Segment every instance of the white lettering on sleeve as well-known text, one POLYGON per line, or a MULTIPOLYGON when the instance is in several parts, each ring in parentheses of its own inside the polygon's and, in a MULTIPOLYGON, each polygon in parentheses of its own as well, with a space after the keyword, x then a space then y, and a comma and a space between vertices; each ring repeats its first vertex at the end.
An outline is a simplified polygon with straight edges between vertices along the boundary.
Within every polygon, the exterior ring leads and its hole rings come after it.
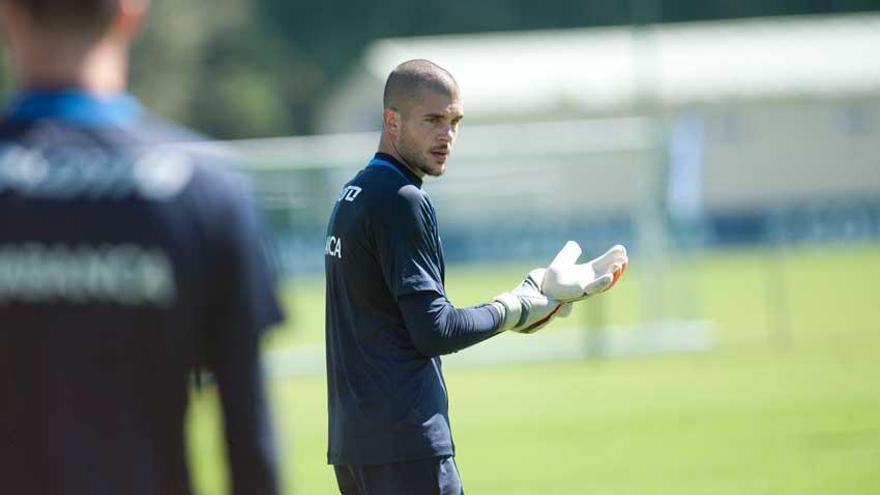
POLYGON ((334 236, 328 236, 326 240, 325 247, 325 256, 329 256, 339 258, 337 259, 342 259, 342 239, 334 236))
POLYGON ((337 202, 342 201, 353 202, 362 191, 362 188, 355 186, 345 186, 337 197, 337 202))

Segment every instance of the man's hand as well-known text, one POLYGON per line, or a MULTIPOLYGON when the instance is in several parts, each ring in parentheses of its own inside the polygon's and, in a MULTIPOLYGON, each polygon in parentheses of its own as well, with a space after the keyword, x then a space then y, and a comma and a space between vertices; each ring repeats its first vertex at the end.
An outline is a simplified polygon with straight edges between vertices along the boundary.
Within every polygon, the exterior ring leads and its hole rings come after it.
POLYGON ((578 259, 582 253, 580 246, 574 241, 568 241, 556 256, 547 269, 540 291, 547 297, 568 303, 581 300, 608 290, 615 285, 625 271, 628 261, 626 250, 622 245, 616 245, 602 255, 586 263, 577 264, 578 259))
POLYGON ((570 305, 558 300, 546 296, 540 291, 547 269, 543 268, 536 268, 529 273, 520 285, 511 291, 502 294, 494 298, 493 302, 503 314, 503 320, 499 330, 510 330, 521 333, 533 333, 545 326, 555 316, 567 316, 570 311, 570 305))

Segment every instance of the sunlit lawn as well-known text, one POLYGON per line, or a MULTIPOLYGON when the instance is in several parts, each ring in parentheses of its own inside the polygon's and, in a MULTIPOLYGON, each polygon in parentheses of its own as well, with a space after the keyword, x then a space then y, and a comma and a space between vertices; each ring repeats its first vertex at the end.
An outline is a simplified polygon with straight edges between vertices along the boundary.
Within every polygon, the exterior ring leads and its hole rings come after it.
MULTIPOLYGON (((850 248, 829 257, 819 248, 786 251, 785 256, 761 251, 722 253, 670 266, 668 291, 675 293, 663 302, 675 316, 698 308, 699 315, 715 322, 719 344, 711 352, 568 362, 447 369, 453 430, 467 494, 633 494, 880 493, 880 248, 850 248)), ((307 495, 336 493, 331 470, 325 463, 326 431, 324 378, 318 376, 272 380, 271 387, 276 421, 280 435, 284 481, 288 491, 307 495)), ((223 493, 222 454, 214 395, 208 392, 195 399, 191 421, 193 462, 200 494, 223 493)), ((323 282, 316 279, 299 281, 284 293, 294 319, 266 344, 271 350, 323 341, 323 282)), ((474 304, 516 283, 525 269, 505 267, 450 267, 448 288, 457 305, 474 304)), ((600 302, 605 321, 611 325, 638 323, 645 296, 641 283, 645 277, 636 257, 626 279, 600 302)), ((590 320, 589 305, 573 316, 575 323, 590 320)), ((527 337, 540 347, 542 333, 527 337)))

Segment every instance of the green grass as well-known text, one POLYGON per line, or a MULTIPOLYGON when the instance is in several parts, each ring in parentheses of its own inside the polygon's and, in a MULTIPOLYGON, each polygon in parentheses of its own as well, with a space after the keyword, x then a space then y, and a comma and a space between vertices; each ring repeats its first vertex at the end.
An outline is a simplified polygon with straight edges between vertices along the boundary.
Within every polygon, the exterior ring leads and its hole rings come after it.
MULTIPOLYGON (((716 253, 709 257, 679 262, 669 268, 672 287, 689 286, 691 291, 678 291, 662 305, 674 316, 688 316, 695 306, 717 326, 718 346, 706 353, 447 370, 457 460, 468 494, 682 494, 780 494, 880 494, 880 248, 823 248, 775 253, 760 251, 716 253)), ((271 392, 282 446, 284 481, 289 492, 310 495, 337 493, 330 468, 325 465, 326 431, 324 379, 316 377, 272 381, 271 392)), ((206 392, 194 401, 191 418, 192 458, 199 492, 211 495, 225 492, 215 396, 206 392)), ((267 344, 271 349, 322 341, 322 281, 304 279, 284 292, 295 319, 267 344)), ((609 325, 636 323, 640 320, 646 274, 636 258, 621 285, 599 300, 587 302, 573 318, 595 319, 599 307, 609 325)), ((449 269, 448 290, 458 305, 474 304, 518 282, 523 267, 453 267, 449 269)), ((526 337, 540 347, 541 334, 526 337)))

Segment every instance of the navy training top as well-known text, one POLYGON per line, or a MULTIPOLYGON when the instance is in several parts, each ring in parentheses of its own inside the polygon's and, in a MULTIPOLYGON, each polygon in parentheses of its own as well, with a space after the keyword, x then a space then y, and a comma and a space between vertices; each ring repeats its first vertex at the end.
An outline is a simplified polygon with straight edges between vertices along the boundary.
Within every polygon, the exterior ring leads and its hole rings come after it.
POLYGON ((216 164, 227 159, 196 151, 187 144, 204 138, 148 114, 130 94, 101 98, 79 90, 28 92, 18 99, 0 124, 0 492, 36 494, 189 494, 191 490, 185 454, 184 425, 191 371, 202 363, 212 371, 220 387, 234 493, 274 493, 278 492, 272 433, 268 421, 257 346, 261 331, 282 318, 274 295, 273 274, 263 248, 263 233, 250 193, 239 178, 216 164))
POLYGON ((325 250, 326 288, 326 337, 329 427, 328 463, 348 465, 375 465, 431 457, 455 455, 448 414, 448 400, 439 355, 459 350, 495 335, 502 315, 488 305, 456 311, 448 301, 444 287, 444 263, 435 210, 427 194, 421 189, 422 181, 389 155, 378 152, 368 166, 342 188, 329 222, 325 250))

